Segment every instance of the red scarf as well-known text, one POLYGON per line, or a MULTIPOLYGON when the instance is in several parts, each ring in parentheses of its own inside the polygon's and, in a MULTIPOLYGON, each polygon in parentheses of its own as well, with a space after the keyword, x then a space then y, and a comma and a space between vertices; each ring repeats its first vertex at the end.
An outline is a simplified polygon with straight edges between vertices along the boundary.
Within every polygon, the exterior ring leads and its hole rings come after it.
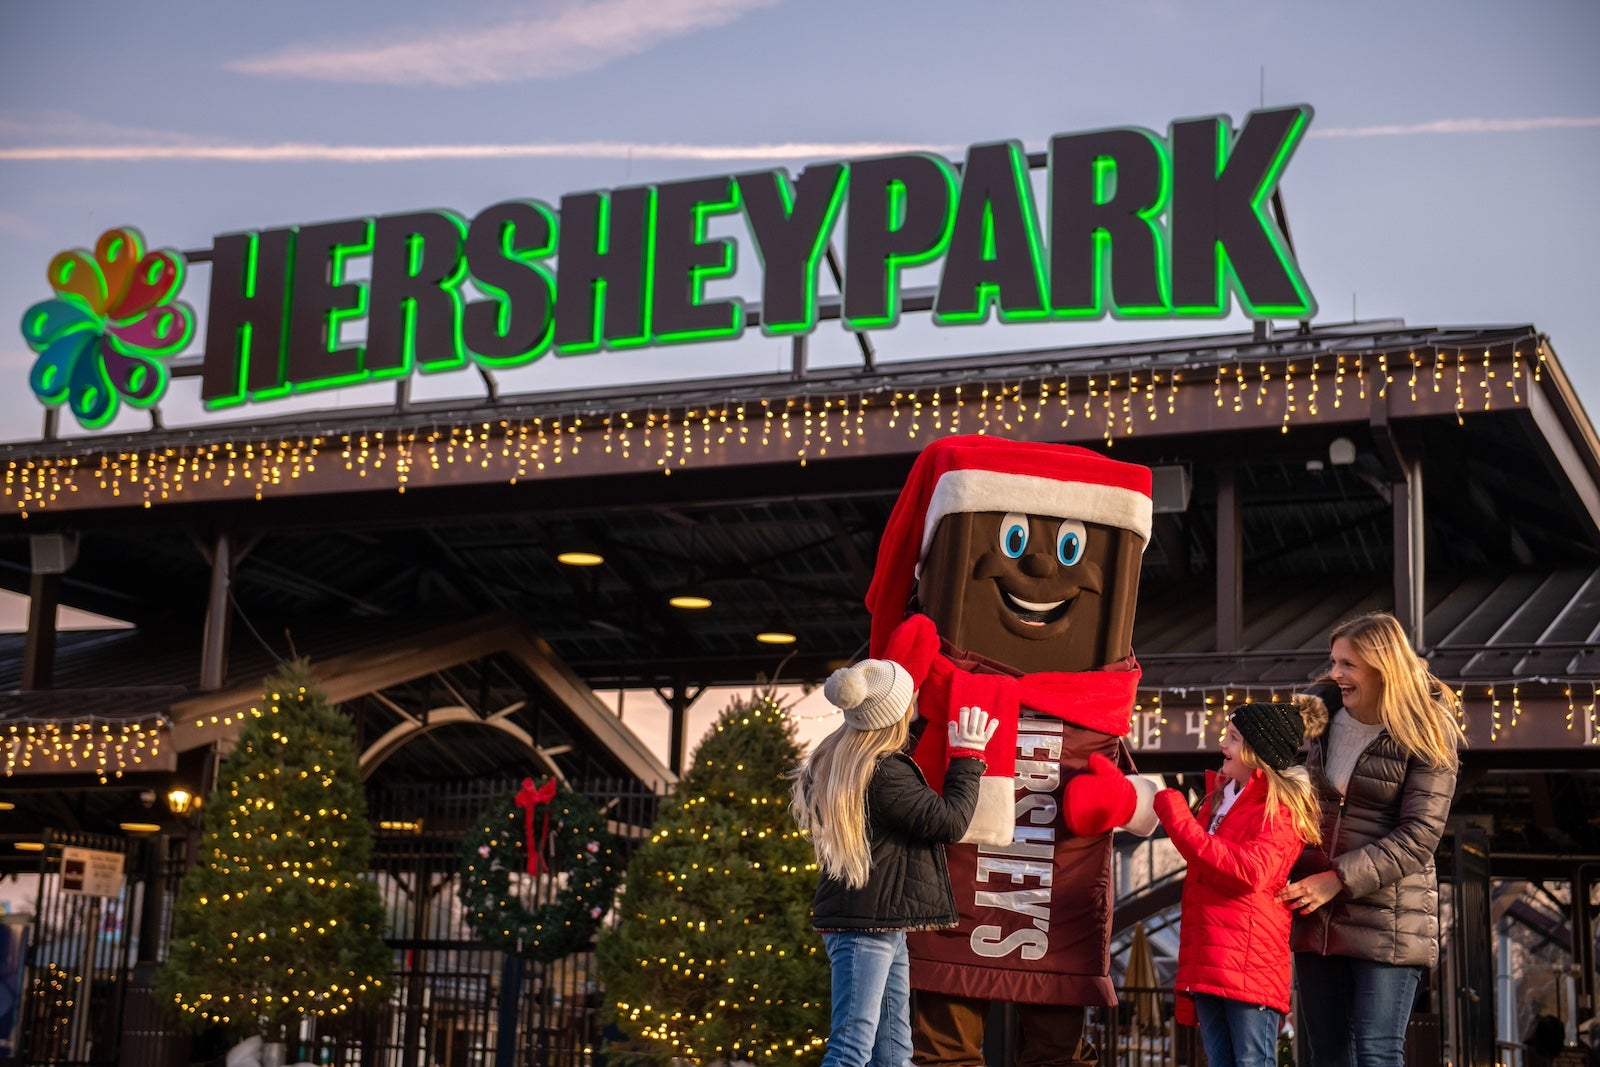
POLYGON ((1042 672, 1018 675, 978 654, 955 649, 943 641, 939 653, 932 660, 918 696, 918 712, 928 723, 912 755, 930 782, 941 782, 948 762, 947 724, 962 707, 979 706, 1001 725, 985 750, 986 777, 1010 779, 1014 776, 1019 717, 1023 708, 1106 734, 1123 737, 1131 731, 1131 715, 1142 673, 1133 654, 1100 669, 1082 672, 1042 672))

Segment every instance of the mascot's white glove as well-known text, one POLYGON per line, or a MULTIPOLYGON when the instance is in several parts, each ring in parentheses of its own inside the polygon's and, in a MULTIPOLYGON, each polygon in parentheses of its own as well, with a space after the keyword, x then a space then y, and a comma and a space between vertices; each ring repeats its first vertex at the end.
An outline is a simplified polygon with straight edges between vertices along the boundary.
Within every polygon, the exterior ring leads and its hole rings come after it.
POLYGON ((957 718, 948 722, 948 742, 951 749, 961 748, 982 752, 999 727, 998 720, 992 718, 980 707, 961 707, 957 718))

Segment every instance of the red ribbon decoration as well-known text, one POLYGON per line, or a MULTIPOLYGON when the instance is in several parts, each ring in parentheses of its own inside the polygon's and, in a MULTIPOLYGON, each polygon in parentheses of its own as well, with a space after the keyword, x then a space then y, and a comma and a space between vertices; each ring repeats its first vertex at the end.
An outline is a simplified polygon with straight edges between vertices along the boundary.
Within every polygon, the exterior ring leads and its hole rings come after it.
POLYGON ((536 787, 532 778, 526 778, 515 798, 515 805, 526 809, 527 874, 537 876, 540 872, 541 866, 540 859, 547 839, 549 824, 549 811, 547 806, 536 836, 535 831, 535 808, 552 803, 557 791, 557 782, 553 777, 543 787, 536 787))

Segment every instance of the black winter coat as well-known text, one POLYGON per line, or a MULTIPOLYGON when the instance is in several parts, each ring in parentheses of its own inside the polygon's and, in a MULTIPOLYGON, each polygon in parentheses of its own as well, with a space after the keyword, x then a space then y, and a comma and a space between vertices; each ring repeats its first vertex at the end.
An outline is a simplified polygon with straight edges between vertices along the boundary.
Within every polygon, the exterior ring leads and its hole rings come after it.
POLYGON ((867 831, 872 860, 866 885, 850 890, 839 880, 825 875, 818 884, 813 907, 813 926, 820 931, 869 932, 941 928, 956 925, 957 913, 945 856, 945 844, 958 841, 969 825, 976 805, 985 762, 974 758, 953 758, 945 775, 943 796, 931 790, 917 765, 904 753, 894 753, 879 761, 867 788, 867 831))

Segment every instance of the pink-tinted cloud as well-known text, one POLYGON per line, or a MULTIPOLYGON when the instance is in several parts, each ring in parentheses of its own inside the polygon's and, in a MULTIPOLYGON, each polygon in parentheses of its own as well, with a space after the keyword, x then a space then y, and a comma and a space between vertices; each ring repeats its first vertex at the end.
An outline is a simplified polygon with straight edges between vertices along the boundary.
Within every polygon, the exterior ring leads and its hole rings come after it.
POLYGON ((952 151, 952 146, 899 143, 859 142, 832 143, 820 142, 770 143, 742 145, 644 144, 619 142, 573 142, 563 143, 392 145, 335 145, 315 143, 288 143, 257 145, 232 143, 152 145, 52 145, 0 148, 0 160, 25 161, 147 162, 152 161, 209 161, 251 163, 373 163, 534 158, 737 161, 779 161, 850 158, 918 151, 952 151))
POLYGON ((640 53, 669 39, 731 23, 752 10, 772 5, 778 0, 596 0, 592 2, 568 2, 545 13, 468 30, 422 31, 386 41, 360 44, 300 45, 226 64, 226 69, 251 75, 333 82, 457 87, 563 77, 597 68, 619 57, 640 53))
POLYGON ((1463 134, 1516 133, 1549 130, 1600 128, 1600 117, 1543 117, 1497 119, 1475 118, 1445 119, 1409 124, 1312 128, 1307 135, 1311 137, 1334 138, 1356 138, 1437 134, 1463 134))

